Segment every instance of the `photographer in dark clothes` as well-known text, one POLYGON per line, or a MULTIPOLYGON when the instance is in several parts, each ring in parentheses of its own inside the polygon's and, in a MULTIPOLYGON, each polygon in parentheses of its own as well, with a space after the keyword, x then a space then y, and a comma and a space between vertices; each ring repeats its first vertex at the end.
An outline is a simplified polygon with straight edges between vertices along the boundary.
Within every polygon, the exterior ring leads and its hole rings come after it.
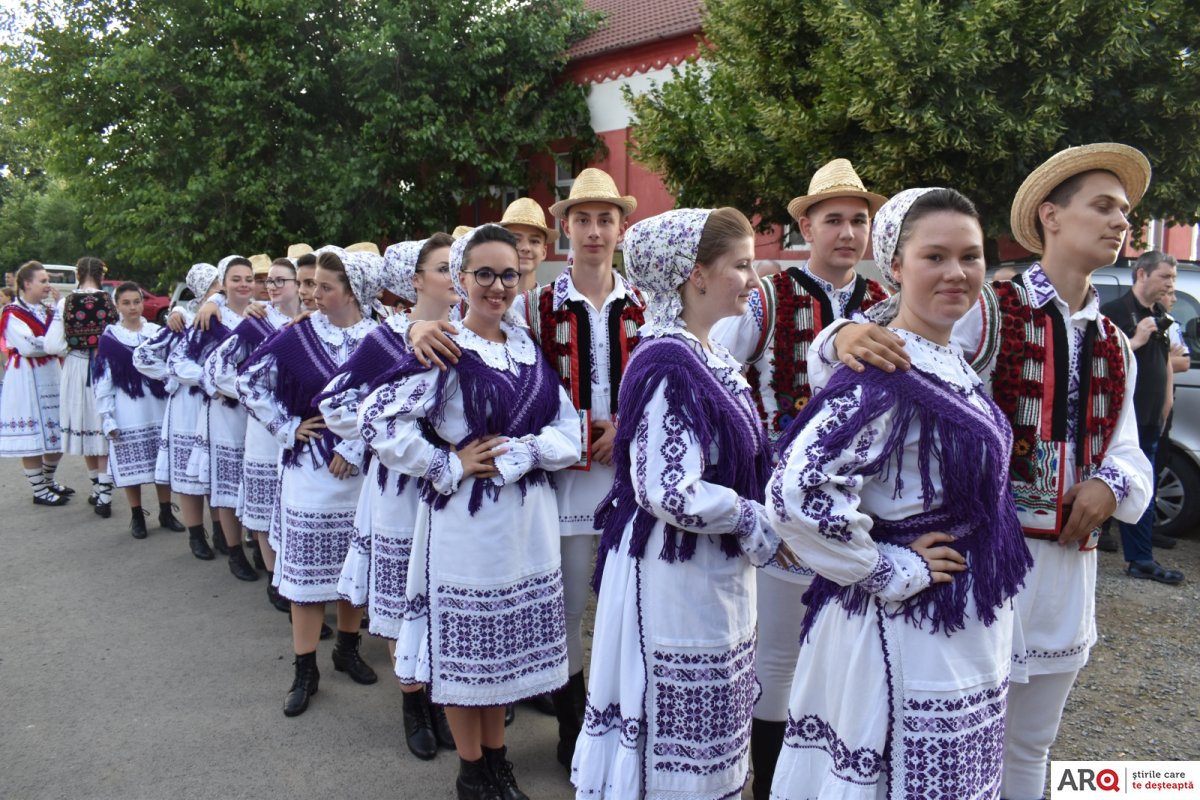
MULTIPOLYGON (((1133 285, 1130 292, 1103 306, 1102 311, 1128 336, 1137 360, 1137 378, 1134 400, 1141 449, 1153 465, 1169 406, 1173 380, 1170 361, 1171 347, 1166 332, 1174 321, 1158 302, 1173 289, 1176 273, 1176 258, 1159 251, 1147 251, 1133 265, 1133 285)), ((1153 545, 1170 546, 1175 542, 1162 537, 1156 542, 1153 532, 1155 502, 1151 503, 1137 524, 1120 523, 1121 536, 1128 576, 1176 585, 1184 579, 1181 572, 1164 568, 1153 559, 1153 545)))

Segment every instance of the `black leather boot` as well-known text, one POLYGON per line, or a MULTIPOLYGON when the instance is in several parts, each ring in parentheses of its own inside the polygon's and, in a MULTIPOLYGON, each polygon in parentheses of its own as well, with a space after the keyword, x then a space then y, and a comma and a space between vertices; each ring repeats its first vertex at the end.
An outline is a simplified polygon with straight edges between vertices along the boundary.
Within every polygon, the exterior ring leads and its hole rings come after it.
POLYGON ((357 683, 369 685, 377 682, 377 676, 375 672, 361 657, 359 651, 360 633, 337 630, 337 643, 332 654, 332 660, 336 671, 345 672, 357 683))
POLYGON ((518 788, 513 771, 513 765, 506 757, 506 747, 496 748, 482 747, 483 758, 493 782, 499 790, 500 795, 503 800, 529 800, 528 796, 518 788))
POLYGON ((160 506, 158 518, 159 526, 174 532, 183 532, 187 528, 174 516, 172 508, 168 505, 160 506))
POLYGON ((215 556, 206 539, 205 532, 201 526, 196 526, 189 529, 189 546, 194 557, 203 560, 213 560, 215 556))
POLYGON ((432 721, 426 690, 423 688, 414 692, 403 692, 403 721, 406 743, 413 755, 422 760, 431 760, 437 755, 438 744, 432 721))
POLYGON ((451 750, 455 749, 454 737, 446 716, 445 711, 443 706, 430 702, 430 711, 434 727, 434 732, 440 746, 451 750))
POLYGON ((494 782, 485 762, 485 758, 481 758, 475 761, 470 761, 460 758, 460 769, 456 782, 457 800, 501 800, 502 796, 494 782))
POLYGON ((261 551, 259 543, 255 540, 251 540, 248 545, 251 551, 252 556, 251 560, 256 570, 260 570, 264 572, 269 572, 266 567, 261 551))
MULTIPOLYGON (((225 555, 230 555, 230 550, 225 540, 223 529, 220 522, 215 519, 213 521, 213 539, 212 548, 218 553, 225 555)), ((216 516, 214 512, 213 516, 216 516)))
POLYGON ((786 726, 786 722, 762 720, 753 717, 750 745, 752 767, 754 775, 752 790, 753 800, 769 800, 771 787, 778 757, 782 749, 786 726))
POLYGON ((586 702, 586 691, 582 670, 580 672, 570 676, 567 684, 551 694, 558 723, 559 740, 557 746, 557 761, 569 770, 571 766, 576 744, 582 725, 582 709, 578 699, 581 694, 586 702))
POLYGON ((283 709, 285 716, 293 717, 301 714, 307 709, 310 697, 317 694, 320 676, 316 660, 316 651, 309 653, 295 656, 294 664, 295 674, 292 686, 285 698, 283 709))
POLYGON ((130 510, 132 515, 130 527, 132 537, 136 539, 145 539, 148 535, 144 511, 140 507, 136 507, 130 510))
POLYGON ((272 576, 268 574, 267 596, 271 605, 279 611, 290 614, 291 606, 290 601, 282 597, 272 582, 272 576))
POLYGON ((515 719, 515 704, 509 704, 505 706, 505 712, 504 723, 505 727, 511 726, 515 719))
POLYGON ((259 579, 258 573, 249 562, 245 555, 243 546, 239 544, 228 549, 229 555, 229 568, 232 574, 238 579, 244 581, 255 581, 259 579))

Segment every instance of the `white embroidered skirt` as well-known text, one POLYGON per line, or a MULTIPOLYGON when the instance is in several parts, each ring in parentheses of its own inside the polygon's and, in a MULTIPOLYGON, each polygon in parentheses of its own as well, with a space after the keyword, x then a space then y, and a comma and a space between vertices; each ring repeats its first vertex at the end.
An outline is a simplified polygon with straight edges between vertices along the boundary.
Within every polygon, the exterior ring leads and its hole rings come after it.
POLYGON ((270 530, 273 511, 278 502, 280 481, 279 464, 281 449, 275 438, 256 419, 248 418, 246 428, 242 480, 238 495, 237 514, 244 527, 255 532, 266 532, 270 530))
POLYGON ((9 457, 39 456, 45 453, 61 452, 63 444, 59 416, 60 367, 57 359, 51 359, 40 366, 21 356, 17 364, 16 357, 10 357, 4 377, 3 390, 0 394, 0 456, 9 457))
POLYGON ((197 429, 206 401, 198 387, 184 387, 179 388, 168 400, 163 421, 155 472, 156 483, 169 484, 174 492, 192 496, 206 496, 209 491, 208 481, 188 473, 188 466, 196 441, 197 429))
POLYGON ((91 456, 103 456, 109 453, 108 441, 103 434, 96 407, 94 391, 90 381, 91 359, 84 352, 75 352, 66 357, 63 364, 60 388, 60 421, 63 438, 63 452, 67 454, 91 456))

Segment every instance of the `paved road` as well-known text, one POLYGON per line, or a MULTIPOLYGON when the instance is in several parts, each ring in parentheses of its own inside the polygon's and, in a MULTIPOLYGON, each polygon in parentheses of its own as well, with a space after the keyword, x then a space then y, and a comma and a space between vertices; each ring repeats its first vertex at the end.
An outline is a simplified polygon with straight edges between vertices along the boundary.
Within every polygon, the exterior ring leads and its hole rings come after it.
MULTIPOLYGON (((136 541, 128 534, 128 509, 119 490, 111 520, 99 519, 85 501, 88 482, 80 457, 66 458, 58 477, 80 493, 63 509, 33 506, 16 459, 0 462, 0 797, 21 800, 28 798, 234 798, 451 800, 458 759, 448 750, 429 763, 416 760, 403 745, 400 692, 388 675, 384 640, 364 637, 363 654, 382 676, 379 684, 362 687, 331 668, 331 640, 319 646, 320 689, 305 715, 287 720, 280 706, 293 677, 290 633, 286 617, 267 604, 264 579, 250 584, 234 580, 221 557, 212 562, 198 562, 188 552, 186 535, 152 528, 148 540, 136 541)), ((553 719, 522 707, 507 737, 520 784, 534 800, 571 797, 569 782, 554 758, 556 731, 553 719)))

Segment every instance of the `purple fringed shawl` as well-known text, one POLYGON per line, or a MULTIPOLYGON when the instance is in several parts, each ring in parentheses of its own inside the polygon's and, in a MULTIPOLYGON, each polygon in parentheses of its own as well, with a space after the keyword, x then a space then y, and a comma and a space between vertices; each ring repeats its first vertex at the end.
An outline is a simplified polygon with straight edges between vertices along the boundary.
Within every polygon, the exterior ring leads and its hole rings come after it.
MULTIPOLYGON (((880 474, 884 480, 893 457, 896 471, 895 497, 904 489, 900 476, 906 436, 914 421, 922 430, 917 453, 924 512, 902 520, 875 519, 871 532, 873 540, 906 547, 925 532, 938 531, 957 537, 950 546, 966 557, 968 569, 949 583, 934 584, 901 603, 896 613, 919 628, 929 619, 932 633, 942 630, 948 635, 965 626, 967 591, 972 591, 979 620, 989 626, 995 621, 995 610, 1018 591, 1032 562, 1013 503, 1008 474, 1012 434, 1003 412, 980 391, 988 410, 983 412, 939 378, 916 369, 888 374, 870 366, 861 374, 842 369, 793 422, 778 444, 781 454, 825 403, 861 388, 861 400, 853 415, 821 441, 822 449, 832 453, 846 448, 863 427, 890 409, 897 411, 880 456, 860 469, 861 475, 880 474), (934 486, 930 467, 937 462, 941 485, 934 486), (940 489, 940 507, 931 507, 940 489)), ((806 637, 821 606, 836 598, 849 615, 865 613, 872 597, 858 585, 840 586, 818 574, 803 599, 807 607, 801 638, 806 637)))
MULTIPOLYGON (((619 391, 618 410, 624 424, 618 427, 612 453, 616 474, 613 488, 596 509, 595 526, 603 531, 592 584, 598 592, 607 555, 619 547, 624 530, 632 518, 633 528, 628 555, 641 559, 657 517, 637 505, 631 474, 635 433, 659 385, 665 385, 667 405, 697 442, 701 452, 711 453, 715 444, 718 459, 706 467, 702 480, 734 489, 741 497, 762 503, 771 468, 771 452, 763 425, 747 389, 740 400, 716 377, 694 345, 681 337, 669 336, 643 340, 630 359, 619 391)), ((663 547, 659 557, 668 562, 690 560, 696 549, 699 534, 666 523, 663 547)), ((730 558, 742 554, 735 534, 720 534, 720 549, 730 558)))
POLYGON ((185 356, 191 361, 201 364, 232 332, 218 317, 212 317, 207 330, 193 329, 188 333, 188 339, 184 351, 185 356))
MULTIPOLYGON (((558 417, 560 381, 538 349, 534 365, 517 364, 517 374, 489 366, 475 352, 464 348, 457 364, 451 368, 457 375, 468 431, 466 437, 453 445, 460 448, 482 437, 499 435, 514 439, 537 434, 558 417)), ((448 398, 446 387, 449 370, 438 374, 425 436, 438 444, 443 444, 432 430, 443 421, 448 398)), ((489 478, 473 480, 467 511, 473 516, 481 509, 485 493, 496 501, 504 486, 489 478)), ((383 385, 427 370, 409 353, 399 368, 378 381, 376 385, 383 385)), ((523 499, 529 487, 553 482, 544 470, 534 467, 517 482, 523 499)), ((423 497, 436 511, 445 508, 449 501, 449 496, 438 493, 426 484, 423 497)))
MULTIPOLYGON (((318 404, 350 388, 365 385, 364 397, 394 376, 406 364, 410 351, 403 337, 386 324, 380 324, 369 333, 351 356, 342 366, 330 391, 321 393, 314 401, 318 404)), ((386 492, 390 471, 380 463, 377 474, 380 491, 386 492)), ((402 474, 398 478, 395 491, 397 495, 403 492, 410 476, 402 474)), ((374 456, 372 450, 368 447, 363 467, 365 472, 374 456)))
POLYGON ((113 385, 116 389, 133 399, 142 399, 147 391, 155 398, 164 399, 169 396, 164 382, 148 378, 136 369, 133 362, 133 348, 124 344, 114 335, 106 333, 100 337, 92 363, 92 372, 93 380, 97 380, 110 372, 113 385))
MULTIPOLYGON (((320 415, 317 398, 339 367, 328 354, 310 320, 306 319, 298 323, 281 329, 274 335, 267 338, 239 368, 239 373, 243 373, 252 365, 269 356, 275 357, 277 374, 273 394, 289 415, 305 420, 320 415)), ((318 462, 327 466, 332 460, 335 448, 342 438, 325 428, 317 439, 309 441, 308 446, 318 462)), ((283 451, 281 463, 285 466, 297 466, 304 447, 292 446, 283 451)))

